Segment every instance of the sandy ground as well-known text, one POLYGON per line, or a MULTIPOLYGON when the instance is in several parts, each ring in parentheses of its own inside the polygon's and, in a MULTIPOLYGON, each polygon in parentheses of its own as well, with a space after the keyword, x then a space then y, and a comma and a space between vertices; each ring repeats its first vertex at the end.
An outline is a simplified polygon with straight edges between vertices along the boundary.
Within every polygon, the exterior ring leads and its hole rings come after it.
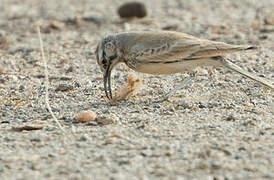
MULTIPOLYGON (((159 76, 136 74, 146 80, 143 90, 135 97, 115 105, 110 105, 104 95, 101 72, 96 63, 94 52, 95 46, 104 35, 130 30, 150 30, 169 29, 187 33, 200 37, 236 44, 251 44, 259 46, 259 50, 237 53, 230 55, 239 66, 273 82, 274 74, 274 0, 268 0, 224 0, 220 1, 210 0, 193 0, 189 1, 177 0, 155 0, 145 1, 149 15, 143 19, 125 23, 118 18, 116 11, 117 7, 127 1, 89 0, 68 0, 64 1, 50 0, 0 0, 0 179, 149 179, 274 179, 274 114, 273 93, 260 85, 237 74, 223 69, 206 68, 200 69, 194 81, 162 104, 153 101, 178 86, 187 75, 183 74, 159 76), (45 105, 45 79, 43 62, 41 58, 36 27, 37 23, 41 25, 42 36, 48 61, 50 85, 49 90, 49 101, 55 115, 66 131, 65 135, 57 126, 45 105), (89 123, 84 124, 75 121, 75 117, 81 110, 91 110, 112 120, 111 124, 89 123), (29 131, 17 131, 13 128, 27 125, 40 127, 44 129, 29 131), (58 91, 59 85, 69 87, 67 91, 58 91)), ((113 88, 118 88, 126 81, 129 70, 124 66, 119 66, 113 75, 113 88)))

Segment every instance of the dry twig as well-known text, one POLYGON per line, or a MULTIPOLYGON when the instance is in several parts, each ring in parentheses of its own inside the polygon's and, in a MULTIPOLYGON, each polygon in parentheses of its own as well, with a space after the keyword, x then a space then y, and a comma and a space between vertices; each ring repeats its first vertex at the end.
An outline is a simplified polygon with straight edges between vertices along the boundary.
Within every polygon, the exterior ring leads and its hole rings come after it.
POLYGON ((45 85, 46 91, 45 98, 45 102, 50 113, 54 120, 57 124, 60 129, 64 132, 66 132, 62 126, 57 119, 52 111, 51 106, 49 104, 48 92, 49 82, 47 66, 47 63, 45 58, 43 46, 43 42, 42 40, 39 26, 37 26, 37 30, 39 38, 40 43, 40 47, 43 63, 44 61, 45 75, 45 85))

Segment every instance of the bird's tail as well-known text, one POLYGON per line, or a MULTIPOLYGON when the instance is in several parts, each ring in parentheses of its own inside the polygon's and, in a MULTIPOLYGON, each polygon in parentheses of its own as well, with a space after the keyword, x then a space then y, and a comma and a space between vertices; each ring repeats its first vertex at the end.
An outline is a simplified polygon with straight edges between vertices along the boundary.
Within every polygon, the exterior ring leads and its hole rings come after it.
POLYGON ((223 66, 229 69, 239 73, 245 76, 262 84, 270 88, 270 89, 274 89, 274 87, 271 83, 266 80, 262 78, 252 74, 244 70, 238 66, 234 64, 228 60, 224 59, 222 59, 222 66, 223 66))

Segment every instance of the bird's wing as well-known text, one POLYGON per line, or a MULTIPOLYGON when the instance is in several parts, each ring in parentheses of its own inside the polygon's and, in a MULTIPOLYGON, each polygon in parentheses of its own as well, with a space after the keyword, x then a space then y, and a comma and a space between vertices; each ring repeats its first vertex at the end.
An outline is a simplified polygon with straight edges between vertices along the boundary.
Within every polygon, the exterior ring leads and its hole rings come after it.
POLYGON ((178 40, 159 44, 153 47, 143 46, 137 45, 133 48, 131 56, 135 56, 133 57, 140 62, 153 62, 157 63, 166 62, 182 59, 199 59, 211 57, 220 56, 230 53, 247 49, 247 47, 243 46, 237 46, 231 45, 224 43, 205 40, 195 39, 187 39, 185 40, 178 40))
POLYGON ((218 42, 206 40, 202 40, 200 45, 201 45, 199 50, 190 55, 187 59, 195 59, 212 57, 221 56, 235 52, 245 50, 251 49, 255 49, 257 47, 250 46, 232 45, 221 42, 218 42))
POLYGON ((200 49, 200 44, 194 41, 176 41, 172 42, 168 42, 158 45, 150 47, 141 47, 143 46, 138 47, 138 43, 136 46, 132 48, 133 50, 131 55, 136 59, 141 62, 141 61, 148 62, 163 62, 172 61, 176 59, 179 59, 187 57, 192 54, 196 52, 200 49))

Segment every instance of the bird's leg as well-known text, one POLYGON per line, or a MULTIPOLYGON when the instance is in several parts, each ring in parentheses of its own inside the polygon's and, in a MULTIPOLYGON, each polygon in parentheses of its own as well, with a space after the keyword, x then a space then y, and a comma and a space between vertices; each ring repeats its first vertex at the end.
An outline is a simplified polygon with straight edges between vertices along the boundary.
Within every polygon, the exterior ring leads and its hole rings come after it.
POLYGON ((190 72, 190 76, 184 79, 181 85, 180 85, 174 89, 170 91, 164 96, 158 100, 154 101, 157 103, 159 103, 165 101, 170 97, 174 95, 177 91, 182 89, 191 82, 194 78, 196 74, 195 72, 191 73, 190 72))

